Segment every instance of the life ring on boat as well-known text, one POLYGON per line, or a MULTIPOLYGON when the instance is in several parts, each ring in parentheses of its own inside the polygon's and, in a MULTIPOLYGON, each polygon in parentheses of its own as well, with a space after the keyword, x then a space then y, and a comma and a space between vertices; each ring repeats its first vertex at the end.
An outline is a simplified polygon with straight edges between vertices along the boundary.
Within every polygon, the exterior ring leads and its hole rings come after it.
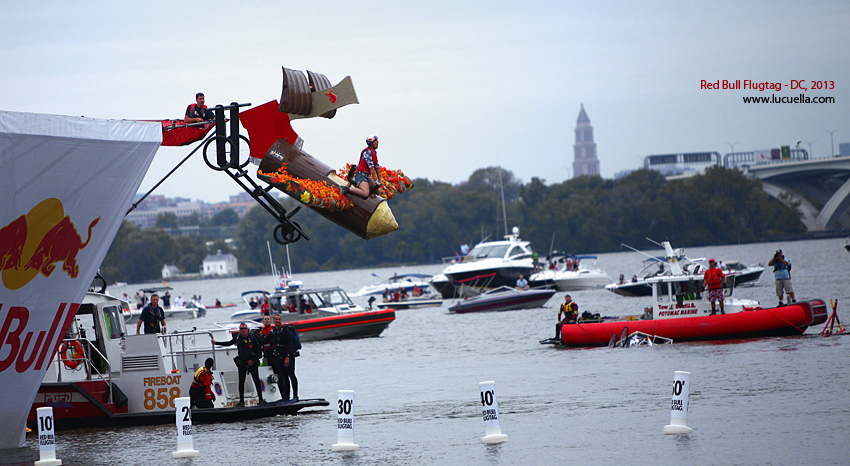
POLYGON ((75 340, 71 341, 63 342, 59 350, 60 358, 64 365, 70 369, 76 369, 82 362, 78 359, 84 354, 82 346, 78 341, 75 340))

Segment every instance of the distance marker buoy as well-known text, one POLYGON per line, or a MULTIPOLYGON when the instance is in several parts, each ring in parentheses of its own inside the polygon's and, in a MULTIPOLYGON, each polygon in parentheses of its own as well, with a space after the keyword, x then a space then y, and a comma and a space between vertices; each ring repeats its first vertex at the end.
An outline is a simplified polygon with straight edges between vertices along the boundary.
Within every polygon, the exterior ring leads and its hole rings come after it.
POLYGON ((39 449, 39 454, 40 460, 35 462, 35 466, 57 466, 62 465, 62 461, 56 458, 55 451, 55 438, 53 421, 54 420, 52 407, 42 407, 37 409, 37 414, 39 449))
POLYGON ((173 458, 188 458, 198 456, 200 452, 193 448, 193 431, 192 427, 190 397, 180 397, 173 400, 176 410, 177 442, 177 450, 172 453, 173 458))
POLYGON ((354 390, 339 390, 338 401, 338 439, 337 443, 332 445, 332 451, 354 451, 359 449, 359 445, 353 443, 354 435, 353 427, 354 417, 354 390))
POLYGON ((688 434, 692 433, 692 429, 687 425, 687 420, 689 407, 690 373, 685 371, 675 371, 674 376, 671 407, 671 417, 670 424, 663 428, 663 434, 688 434))
POLYGON ((481 442, 487 444, 497 444, 508 440, 508 435, 502 434, 500 423, 498 408, 498 403, 496 394, 494 381, 487 381, 479 383, 483 420, 485 428, 485 436, 481 438, 481 442))

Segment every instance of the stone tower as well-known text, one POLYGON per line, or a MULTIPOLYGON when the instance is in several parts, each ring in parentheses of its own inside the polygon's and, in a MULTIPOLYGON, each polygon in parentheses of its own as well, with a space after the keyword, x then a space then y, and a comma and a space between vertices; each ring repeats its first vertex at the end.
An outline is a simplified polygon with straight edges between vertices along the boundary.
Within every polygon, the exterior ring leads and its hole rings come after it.
POLYGON ((593 129, 591 125, 582 103, 576 126, 575 133, 573 172, 573 177, 585 175, 600 175, 600 167, 598 157, 597 159, 596 145, 593 138, 593 129))

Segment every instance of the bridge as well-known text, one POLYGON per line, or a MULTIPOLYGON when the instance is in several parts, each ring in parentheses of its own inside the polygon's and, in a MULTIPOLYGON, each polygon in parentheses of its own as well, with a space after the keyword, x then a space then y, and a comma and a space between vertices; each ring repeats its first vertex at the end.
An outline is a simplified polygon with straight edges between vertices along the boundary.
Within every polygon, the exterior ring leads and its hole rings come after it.
POLYGON ((830 230, 850 227, 850 162, 850 156, 808 160, 782 160, 771 163, 753 165, 744 167, 744 172, 763 181, 763 188, 771 197, 778 198, 783 194, 791 199, 800 203, 799 209, 803 215, 801 219, 809 231, 830 230))
POLYGON ((645 168, 654 169, 667 175, 668 180, 682 179, 700 173, 710 166, 719 165, 740 170, 749 176, 762 179, 763 189, 771 196, 780 200, 787 199, 798 202, 802 221, 809 231, 850 229, 850 157, 846 156, 816 159, 810 159, 807 150, 787 147, 761 151, 729 153, 722 157, 716 152, 706 152, 679 154, 651 155, 644 158, 645 168))

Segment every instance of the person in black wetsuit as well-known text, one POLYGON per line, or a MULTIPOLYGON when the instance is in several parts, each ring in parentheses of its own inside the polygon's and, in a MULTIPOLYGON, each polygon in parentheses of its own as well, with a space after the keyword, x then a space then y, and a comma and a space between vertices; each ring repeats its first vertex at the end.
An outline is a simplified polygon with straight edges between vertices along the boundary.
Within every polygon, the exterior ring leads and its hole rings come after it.
POLYGON ((292 334, 293 331, 297 331, 291 325, 282 326, 282 319, 280 315, 275 315, 273 329, 267 336, 265 341, 270 341, 274 344, 272 366, 274 371, 278 376, 278 385, 281 393, 282 401, 298 401, 298 381, 295 375, 295 358, 299 354, 298 349, 292 334), (289 399, 290 385, 291 384, 293 397, 289 399))
POLYGON ((240 401, 236 407, 244 407, 244 386, 247 372, 251 374, 259 400, 259 404, 262 405, 268 404, 263 399, 259 377, 258 369, 262 356, 262 345, 256 334, 248 332, 248 328, 245 323, 241 323, 239 329, 239 333, 233 337, 230 341, 224 342, 218 342, 212 339, 213 344, 221 346, 229 346, 236 344, 238 352, 238 356, 234 359, 238 367, 239 381, 239 389, 240 401))

